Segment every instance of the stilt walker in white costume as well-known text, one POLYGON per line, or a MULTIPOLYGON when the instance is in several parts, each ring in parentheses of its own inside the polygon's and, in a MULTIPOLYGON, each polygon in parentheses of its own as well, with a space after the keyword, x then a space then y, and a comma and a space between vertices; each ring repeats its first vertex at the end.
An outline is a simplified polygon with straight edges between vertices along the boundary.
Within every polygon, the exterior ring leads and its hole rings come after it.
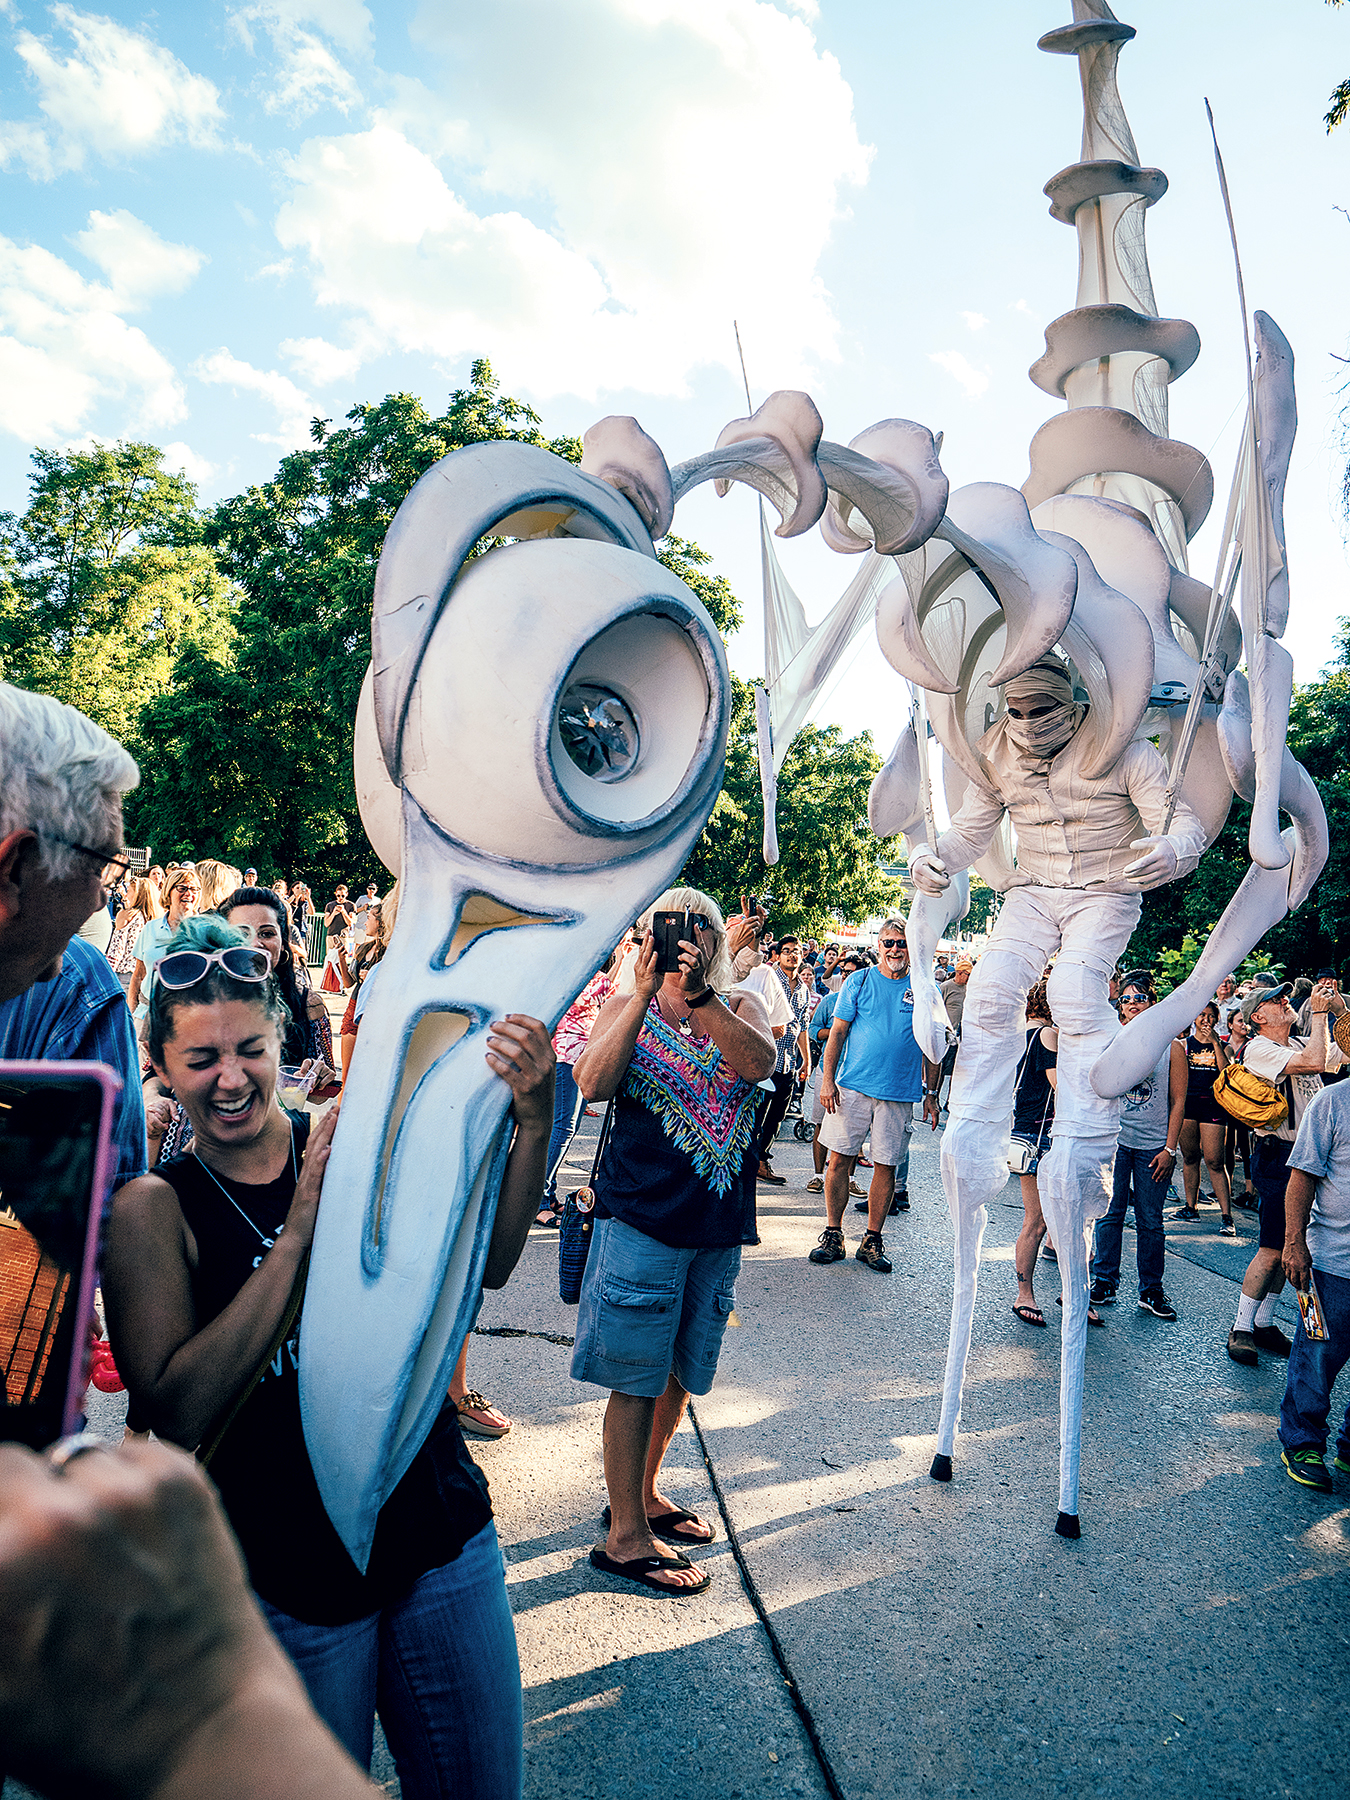
POLYGON ((1084 770, 1092 745, 1077 735, 1089 709, 1077 702, 1065 665, 1050 655, 1002 687, 1006 710, 976 746, 990 785, 970 784, 960 811, 934 847, 919 845, 910 855, 910 873, 920 892, 937 897, 957 872, 986 855, 1006 813, 1017 831, 1018 865, 987 947, 969 981, 941 1160, 942 1177, 955 1229, 957 1274, 935 1477, 949 1478, 975 1294, 975 1274, 989 1203, 1008 1179, 1007 1141, 1018 1061, 1024 1045, 1026 995, 1056 952, 1048 999, 1060 1034, 1053 1148, 1038 1170, 1042 1205, 1059 1254, 1065 1300, 1062 1342, 1060 1531, 1077 1536, 1078 1430, 1088 1309, 1090 1240, 1094 1222, 1107 1208, 1121 1103, 1096 1094, 1089 1071, 1119 1027, 1108 997, 1108 979, 1140 916, 1141 892, 1193 870, 1205 845, 1205 831, 1188 807, 1178 806, 1168 832, 1160 830, 1167 805, 1168 769, 1151 742, 1135 740, 1106 775, 1093 779, 1084 770))

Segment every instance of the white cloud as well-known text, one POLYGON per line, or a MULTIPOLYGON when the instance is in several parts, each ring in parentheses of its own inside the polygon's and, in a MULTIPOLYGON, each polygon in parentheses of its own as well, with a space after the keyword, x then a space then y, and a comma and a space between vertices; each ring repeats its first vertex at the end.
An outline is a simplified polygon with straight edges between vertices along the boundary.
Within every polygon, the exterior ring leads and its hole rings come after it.
POLYGON ((59 4, 50 9, 57 28, 69 39, 70 52, 64 55, 49 40, 26 30, 19 33, 15 47, 38 91, 38 105, 49 123, 0 122, 0 162, 21 162, 35 178, 48 179, 60 171, 82 168, 89 153, 113 162, 181 141, 199 148, 220 148, 218 129, 223 117, 217 89, 209 80, 190 71, 175 55, 148 37, 101 16, 59 4))
POLYGON ((250 434, 258 441, 277 444, 288 450, 311 443, 309 425, 317 410, 303 392, 287 377, 276 371, 264 371, 234 356, 227 347, 222 347, 193 363, 192 373, 204 383, 230 386, 236 392, 256 393, 276 410, 279 430, 250 434))
POLYGON ((305 259, 320 303, 342 310, 369 354, 392 349, 429 354, 448 363, 471 351, 492 355, 509 381, 541 395, 623 388, 678 394, 695 367, 710 361, 736 368, 730 320, 738 318, 757 387, 805 384, 814 365, 837 356, 837 321, 817 269, 847 184, 865 180, 870 153, 857 140, 850 87, 804 23, 762 0, 576 0, 560 32, 554 0, 503 0, 468 10, 425 4, 414 29, 432 82, 443 57, 459 69, 510 69, 509 79, 397 84, 399 105, 364 132, 309 139, 290 165, 292 188, 275 224, 283 248, 305 259), (501 197, 500 211, 469 204, 467 183, 501 197))
POLYGON ((962 310, 961 317, 972 332, 977 332, 985 327, 989 322, 987 317, 976 311, 962 310))
POLYGON ((374 35, 369 10, 358 0, 258 0, 230 10, 230 24, 251 52, 256 49, 255 28, 268 36, 277 64, 273 78, 264 88, 264 107, 298 120, 309 116, 321 106, 329 103, 345 113, 362 102, 358 83, 328 44, 334 43, 347 53, 368 53, 374 35))
POLYGON ((120 310, 135 310, 157 295, 179 293, 189 285, 208 258, 194 247, 166 242, 152 228, 123 208, 111 213, 91 211, 87 228, 72 240, 79 249, 106 274, 120 310))
POLYGON ((361 348, 339 347, 322 338, 284 339, 278 347, 301 379, 321 388, 353 377, 364 360, 361 348))
POLYGON ((84 279, 74 268, 45 249, 0 238, 0 427, 30 443, 66 442, 84 432, 100 404, 110 399, 119 402, 118 430, 155 432, 182 419, 186 411, 184 391, 171 364, 138 328, 127 324, 120 315, 118 299, 111 288, 84 279))
POLYGON ((171 472, 180 471, 196 484, 205 484, 217 473, 216 465, 195 453, 185 442, 177 441, 163 447, 163 466, 171 472))
POLYGON ((988 374, 974 366, 962 353, 953 350, 930 353, 928 360, 943 369, 957 381, 968 398, 980 398, 988 389, 991 382, 988 374))

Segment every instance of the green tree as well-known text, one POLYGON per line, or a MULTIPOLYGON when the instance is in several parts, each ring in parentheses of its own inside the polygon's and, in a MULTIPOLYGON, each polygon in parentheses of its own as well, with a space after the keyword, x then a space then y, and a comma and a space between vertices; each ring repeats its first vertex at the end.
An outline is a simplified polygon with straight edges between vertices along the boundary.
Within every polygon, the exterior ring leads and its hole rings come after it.
POLYGON ((202 521, 191 482, 162 468, 162 451, 149 444, 123 442, 76 452, 34 451, 28 508, 22 516, 0 513, 0 676, 18 685, 44 692, 76 706, 135 748, 137 718, 144 704, 168 685, 177 656, 193 649, 215 657, 225 654, 232 634, 230 587, 201 539, 202 521))
MULTIPOLYGON (((1324 121, 1328 134, 1343 122, 1350 113, 1350 78, 1339 83, 1329 97, 1328 110, 1324 117, 1324 121)), ((1344 0, 1327 0, 1327 4, 1339 8, 1344 4, 1344 0)))
POLYGON ((681 879, 710 893, 728 911, 738 910, 742 894, 773 892, 773 928, 820 935, 837 912, 844 920, 859 921, 875 913, 904 905, 900 881, 882 874, 880 863, 894 860, 898 839, 875 840, 866 822, 867 791, 880 763, 868 732, 846 740, 838 726, 805 726, 788 751, 778 781, 779 864, 766 870, 762 856, 763 820, 752 687, 733 677, 734 699, 723 789, 706 828, 686 863, 681 879))

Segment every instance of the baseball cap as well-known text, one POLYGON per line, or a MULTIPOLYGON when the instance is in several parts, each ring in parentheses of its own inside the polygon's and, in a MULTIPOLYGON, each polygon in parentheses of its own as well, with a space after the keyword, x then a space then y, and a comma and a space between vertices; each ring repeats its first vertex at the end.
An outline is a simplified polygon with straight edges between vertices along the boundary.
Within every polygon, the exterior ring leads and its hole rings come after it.
POLYGON ((1240 1012, 1248 1028, 1252 1028, 1254 1011, 1267 1002, 1288 997, 1292 990, 1290 984, 1269 985, 1259 982, 1248 994, 1241 1003, 1240 1012))

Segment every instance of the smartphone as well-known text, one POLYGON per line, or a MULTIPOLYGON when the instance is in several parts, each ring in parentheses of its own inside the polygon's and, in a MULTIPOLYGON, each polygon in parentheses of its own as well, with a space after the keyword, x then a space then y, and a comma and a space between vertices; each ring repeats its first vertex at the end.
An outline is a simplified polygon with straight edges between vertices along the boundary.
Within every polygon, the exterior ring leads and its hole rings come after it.
POLYGON ((711 921, 703 915, 686 911, 682 913, 668 912, 657 912, 653 914, 651 927, 657 954, 656 969, 662 974, 678 970, 682 942, 697 943, 694 933, 698 929, 711 929, 711 921))
POLYGON ((4 1378, 4 1405, 0 1417, 0 1438, 41 1449, 78 1429, 85 1392, 102 1206, 115 1168, 111 1134, 113 1107, 123 1082, 113 1070, 99 1063, 0 1061, 0 1369, 4 1378))

